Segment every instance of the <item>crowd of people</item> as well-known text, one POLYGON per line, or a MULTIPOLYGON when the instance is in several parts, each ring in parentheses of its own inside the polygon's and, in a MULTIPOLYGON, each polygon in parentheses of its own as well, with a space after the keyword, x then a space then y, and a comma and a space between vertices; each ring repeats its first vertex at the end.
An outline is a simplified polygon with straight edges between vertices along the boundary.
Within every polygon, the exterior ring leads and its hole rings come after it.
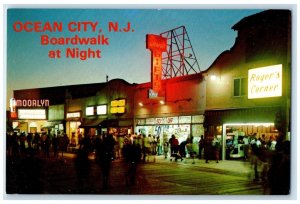
POLYGON ((23 132, 19 134, 15 132, 11 133, 7 133, 6 138, 6 148, 7 156, 11 156, 13 157, 29 155, 33 156, 34 154, 38 154, 42 153, 45 157, 50 158, 50 151, 52 148, 53 156, 58 158, 58 152, 61 151, 62 153, 67 151, 67 147, 69 146, 69 139, 66 134, 51 135, 44 133, 41 134, 37 133, 28 133, 27 135, 23 132))
MULTIPOLYGON (((95 154, 95 163, 98 163, 102 170, 102 174, 103 188, 108 188, 109 184, 109 177, 113 160, 120 160, 124 161, 126 170, 126 185, 135 185, 139 164, 142 162, 155 162, 157 155, 161 155, 172 160, 183 160, 190 157, 195 164, 195 158, 204 159, 206 163, 213 159, 217 164, 220 158, 221 142, 217 137, 205 137, 201 136, 198 144, 193 144, 193 137, 189 137, 180 143, 177 137, 174 135, 160 143, 160 137, 149 135, 131 135, 119 136, 112 134, 104 134, 96 136, 86 135, 77 139, 77 143, 71 137, 71 141, 65 133, 51 135, 45 134, 31 133, 25 134, 9 133, 6 139, 7 149, 6 147, 7 155, 11 157, 42 155, 46 158, 58 158, 60 153, 62 157, 64 153, 70 151, 70 147, 75 148, 76 156, 74 165, 79 176, 79 186, 84 186, 84 179, 89 178, 89 171, 90 163, 89 154, 95 154), (197 152, 195 146, 198 145, 197 152)), ((254 135, 243 141, 244 146, 245 158, 251 164, 253 169, 254 181, 265 181, 270 188, 270 194, 288 194, 290 187, 290 141, 283 141, 281 136, 275 141, 266 142, 254 135)))

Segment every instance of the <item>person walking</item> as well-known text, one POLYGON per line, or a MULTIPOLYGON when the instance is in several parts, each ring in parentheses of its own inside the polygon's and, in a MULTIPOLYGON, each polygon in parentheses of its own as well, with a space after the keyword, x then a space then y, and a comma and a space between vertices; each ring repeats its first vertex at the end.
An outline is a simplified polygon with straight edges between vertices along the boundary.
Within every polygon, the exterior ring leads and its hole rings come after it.
POLYGON ((146 162, 146 158, 148 155, 148 159, 147 159, 149 162, 149 156, 151 152, 151 136, 150 134, 147 138, 146 135, 143 135, 143 149, 142 147, 143 151, 143 162, 146 162))
POLYGON ((58 159, 58 138, 56 134, 54 134, 52 140, 52 146, 55 160, 57 157, 58 159))
POLYGON ((125 145, 123 150, 125 159, 126 171, 125 178, 126 186, 130 186, 135 185, 136 181, 136 177, 138 172, 138 166, 140 162, 141 158, 141 150, 140 145, 136 142, 138 141, 133 141, 132 143, 130 142, 125 145))
POLYGON ((219 163, 220 145, 221 147, 220 142, 217 137, 218 136, 214 136, 214 140, 213 138, 212 144, 214 155, 216 162, 217 163, 219 163))
POLYGON ((177 140, 174 134, 173 134, 169 140, 170 147, 171 151, 171 155, 177 153, 178 153, 178 148, 179 144, 178 139, 177 140))
POLYGON ((211 143, 209 139, 209 137, 205 137, 204 142, 204 154, 206 162, 206 163, 210 163, 207 161, 209 161, 211 150, 211 143))
POLYGON ((202 158, 202 154, 204 147, 204 137, 205 136, 201 135, 198 145, 199 145, 199 153, 198 158, 201 159, 202 158))
POLYGON ((112 135, 110 134, 108 135, 104 135, 103 138, 102 142, 99 148, 100 154, 100 163, 102 171, 102 173, 103 189, 107 189, 109 186, 109 178, 111 166, 111 163, 113 159, 114 155, 114 150, 115 140, 114 140, 112 135))
POLYGON ((163 145, 163 149, 165 158, 166 160, 168 155, 169 149, 169 142, 167 141, 165 141, 163 145))

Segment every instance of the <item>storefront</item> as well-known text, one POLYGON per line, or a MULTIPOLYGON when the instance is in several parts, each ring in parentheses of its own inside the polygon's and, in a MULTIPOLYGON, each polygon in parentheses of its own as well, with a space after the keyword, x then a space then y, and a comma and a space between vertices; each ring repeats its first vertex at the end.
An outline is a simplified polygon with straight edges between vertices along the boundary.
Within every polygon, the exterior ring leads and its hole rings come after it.
POLYGON ((43 109, 39 108, 40 109, 30 108, 21 108, 17 109, 17 118, 14 119, 13 124, 13 128, 15 132, 24 132, 25 134, 32 133, 39 133, 46 132, 46 130, 44 127, 47 121, 47 109, 43 109))
POLYGON ((231 28, 237 32, 237 37, 235 43, 230 50, 227 50, 220 54, 209 68, 204 72, 206 87, 205 136, 211 138, 216 136, 221 140, 222 148, 222 159, 231 159, 244 157, 244 146, 251 140, 259 140, 258 143, 267 144, 275 143, 278 137, 283 140, 290 140, 291 122, 291 29, 291 12, 287 10, 277 10, 279 11, 268 10, 242 19, 231 28))
POLYGON ((206 111, 205 114, 206 137, 210 137, 211 139, 215 136, 220 140, 222 149, 220 158, 225 159, 244 159, 245 154, 244 150, 245 145, 249 144, 252 139, 259 139, 266 144, 272 141, 276 141, 279 135, 279 131, 276 127, 277 125, 275 122, 278 116, 278 112, 282 109, 279 107, 260 107, 255 108, 250 108, 227 110, 206 111))
MULTIPOLYGON (((112 134, 122 136, 124 136, 128 134, 132 134, 133 120, 132 118, 127 118, 130 114, 126 115, 126 111, 131 104, 127 103, 125 98, 121 98, 109 101, 107 98, 102 98, 102 104, 96 105, 91 105, 84 107, 85 111, 84 117, 81 122, 80 128, 84 128, 86 133, 87 133, 91 136, 95 136, 103 134, 112 134)), ((83 98, 83 103, 95 103, 97 100, 86 99, 85 101, 83 98)))
POLYGON ((46 129, 47 133, 51 135, 51 136, 60 134, 61 133, 65 132, 65 128, 64 123, 65 123, 64 112, 64 104, 59 104, 61 105, 50 105, 48 111, 48 120, 43 126, 44 129, 46 129))
POLYGON ((80 142, 83 137, 84 133, 84 129, 82 128, 80 128, 81 122, 81 111, 76 111, 74 112, 68 112, 66 115, 66 133, 70 140, 70 141, 75 139, 77 145, 80 142))
POLYGON ((160 141, 164 142, 169 140, 173 134, 174 134, 180 143, 193 136, 193 143, 198 143, 200 136, 204 134, 203 121, 204 118, 203 115, 195 115, 193 116, 179 116, 171 117, 149 118, 144 118, 136 119, 136 124, 135 133, 139 134, 143 134, 147 136, 150 134, 155 137, 159 137, 160 141))

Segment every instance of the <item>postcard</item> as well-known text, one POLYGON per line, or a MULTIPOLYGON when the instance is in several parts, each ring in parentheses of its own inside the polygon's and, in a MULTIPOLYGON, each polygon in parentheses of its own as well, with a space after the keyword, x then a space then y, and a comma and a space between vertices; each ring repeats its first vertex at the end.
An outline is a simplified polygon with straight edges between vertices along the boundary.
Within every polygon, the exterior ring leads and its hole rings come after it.
POLYGON ((6 43, 7 79, 6 106, 5 191, 6 195, 73 195, 94 196, 109 195, 118 196, 147 195, 157 198, 161 196, 193 196, 199 199, 214 195, 245 196, 258 196, 279 195, 288 197, 292 195, 293 175, 291 164, 291 139, 296 136, 291 130, 292 122, 291 100, 292 46, 292 8, 265 9, 227 8, 211 9, 198 7, 192 8, 102 8, 97 6, 84 8, 75 7, 47 8, 17 8, 11 7, 7 8, 6 43))

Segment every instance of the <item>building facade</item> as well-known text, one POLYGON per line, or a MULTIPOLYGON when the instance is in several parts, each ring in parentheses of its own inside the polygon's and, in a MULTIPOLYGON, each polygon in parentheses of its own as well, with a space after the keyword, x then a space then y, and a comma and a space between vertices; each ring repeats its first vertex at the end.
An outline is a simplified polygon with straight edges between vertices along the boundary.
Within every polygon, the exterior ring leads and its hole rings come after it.
POLYGON ((235 158, 243 147, 242 140, 245 136, 254 136, 265 142, 277 139, 281 133, 285 139, 289 139, 290 129, 291 91, 291 12, 287 10, 269 10, 244 18, 231 28, 238 32, 235 44, 231 49, 222 53, 209 68, 204 72, 206 87, 206 100, 205 123, 207 137, 217 136, 222 142, 222 158, 235 158), (235 155, 230 152, 230 147, 235 146, 236 150, 235 155))
POLYGON ((14 91, 14 98, 12 102, 13 130, 21 132, 46 132, 54 134, 61 132, 66 133, 70 139, 76 138, 77 143, 82 135, 96 135, 109 132, 122 136, 129 134, 144 134, 159 137, 161 142, 168 140, 173 133, 181 142, 192 136, 196 148, 201 135, 211 139, 215 136, 220 139, 222 146, 221 156, 224 160, 236 157, 232 153, 232 146, 237 149, 238 154, 243 146, 240 141, 246 136, 254 136, 266 141, 275 140, 281 135, 288 140, 290 136, 291 82, 291 12, 287 10, 268 10, 242 19, 231 28, 238 32, 236 40, 231 49, 222 53, 206 71, 196 74, 161 80, 162 95, 158 97, 151 92, 151 82, 140 84, 131 84, 121 79, 116 79, 102 83, 19 90, 14 91))
POLYGON ((162 87, 164 96, 152 99, 149 95, 149 90, 152 88, 150 83, 141 84, 136 86, 134 99, 135 103, 134 107, 135 127, 136 134, 154 135, 159 137, 161 141, 168 141, 172 134, 174 134, 180 142, 184 141, 190 137, 193 137, 194 144, 198 142, 200 138, 200 136, 204 134, 203 121, 204 123, 205 97, 205 87, 203 86, 201 74, 195 74, 164 80, 162 80, 162 87))

